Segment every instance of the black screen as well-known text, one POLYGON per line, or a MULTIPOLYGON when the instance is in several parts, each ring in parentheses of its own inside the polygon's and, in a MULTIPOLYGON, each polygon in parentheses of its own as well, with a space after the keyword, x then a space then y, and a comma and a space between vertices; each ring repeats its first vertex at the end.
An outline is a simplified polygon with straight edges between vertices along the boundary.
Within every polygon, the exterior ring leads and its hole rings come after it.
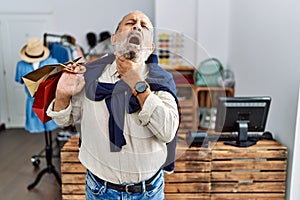
POLYGON ((255 132, 260 132, 264 131, 267 119, 271 98, 269 97, 220 97, 218 104, 215 131, 220 132, 234 132, 239 131, 239 122, 247 123, 248 127, 248 131, 255 132))

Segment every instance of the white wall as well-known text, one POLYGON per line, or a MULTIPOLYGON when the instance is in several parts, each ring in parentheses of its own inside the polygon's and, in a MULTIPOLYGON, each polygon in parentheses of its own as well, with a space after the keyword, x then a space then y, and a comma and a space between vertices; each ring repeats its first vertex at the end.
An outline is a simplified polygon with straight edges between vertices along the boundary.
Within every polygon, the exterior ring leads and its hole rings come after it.
POLYGON ((296 199, 295 200, 300 198, 300 191, 298 188, 300 184, 300 178, 299 180, 300 174, 300 170, 299 172, 300 166, 300 123, 300 86, 299 89, 298 104, 297 115, 296 128, 294 144, 293 165, 292 163, 292 173, 290 187, 290 199, 292 200, 296 199))
MULTIPOLYGON (((6 98, 6 95, 3 94, 6 94, 5 89, 5 84, 4 80, 3 71, 0 71, 0 95, 1 93, 0 102, 0 125, 6 121, 6 119, 4 119, 4 115, 1 113, 6 112, 6 111, 5 107, 4 102, 7 102, 5 98, 6 98)), ((3 61, 1 49, 3 48, 0 48, 0 65, 3 65, 3 61)), ((2 69, 1 66, 0 69, 2 69)), ((1 34, 0 37, 1 39, 1 34)))
POLYGON ((294 146, 297 97, 300 78, 299 56, 300 48, 300 14, 299 10, 300 6, 300 1, 294 0, 288 0, 284 1, 280 0, 248 0, 238 1, 232 0, 230 8, 230 35, 228 60, 230 67, 234 69, 236 77, 236 95, 270 95, 272 98, 271 108, 267 124, 267 129, 273 133, 275 137, 284 145, 288 147, 289 154, 288 161, 288 186, 287 195, 289 194, 290 180, 294 146))
MULTIPOLYGON (((230 24, 229 17, 229 9, 230 3, 229 5, 230 0, 198 0, 197 13, 197 37, 198 47, 206 48, 205 49, 210 57, 215 57, 219 59, 223 64, 226 68, 228 52, 229 22, 230 24)), ((200 57, 202 51, 198 49, 197 62, 195 63, 199 63, 204 59, 200 57)))
POLYGON ((178 33, 183 34, 184 45, 184 49, 180 56, 182 56, 187 62, 182 64, 185 65, 195 64, 195 60, 196 56, 195 51, 195 41, 197 36, 196 33, 196 13, 197 9, 196 4, 197 0, 182 1, 162 0, 155 0, 155 11, 156 29, 158 33, 170 33, 168 34, 178 33))
POLYGON ((165 30, 170 30, 184 34, 185 46, 183 54, 183 57, 189 61, 192 65, 197 66, 200 62, 209 56, 219 58, 222 63, 226 65, 227 60, 229 17, 229 0, 189 0, 183 1, 163 0, 155 0, 155 9, 156 25, 158 29, 165 30))
MULTIPOLYGON (((1 66, 5 65, 4 64, 4 61, 2 55, 4 54, 1 52, 2 50, 2 48, 0 48, 0 80, 0 126, 3 122, 4 125, 6 121, 7 121, 5 113, 7 113, 7 105, 4 103, 7 102, 6 89, 6 84, 4 80, 5 80, 4 75, 5 72, 1 66)), ((0 39, 2 35, 1 35, 2 33, 0 32, 0 39)))
POLYGON ((136 10, 140 10, 144 12, 152 19, 154 19, 154 1, 124 0, 87 0, 83 1, 79 0, 54 0, 50 1, 46 0, 29 0, 25 1, 19 0, 9 0, 11 1, 0 0, 1 5, 0 9, 0 13, 29 13, 34 12, 53 13, 54 17, 54 24, 53 33, 58 34, 63 34, 67 33, 73 36, 77 39, 77 43, 84 47, 85 51, 89 48, 86 39, 86 33, 90 31, 96 32, 97 37, 102 30, 109 30, 110 32, 114 32, 118 21, 120 20, 123 15, 130 11, 136 10))

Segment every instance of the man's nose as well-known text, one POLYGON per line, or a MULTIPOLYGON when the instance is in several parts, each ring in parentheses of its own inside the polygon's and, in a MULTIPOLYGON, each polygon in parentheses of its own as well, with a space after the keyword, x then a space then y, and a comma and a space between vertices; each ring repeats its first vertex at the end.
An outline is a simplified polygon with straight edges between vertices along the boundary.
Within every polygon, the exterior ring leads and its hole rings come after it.
POLYGON ((135 25, 132 27, 134 28, 132 29, 140 32, 141 31, 141 27, 139 25, 135 25))

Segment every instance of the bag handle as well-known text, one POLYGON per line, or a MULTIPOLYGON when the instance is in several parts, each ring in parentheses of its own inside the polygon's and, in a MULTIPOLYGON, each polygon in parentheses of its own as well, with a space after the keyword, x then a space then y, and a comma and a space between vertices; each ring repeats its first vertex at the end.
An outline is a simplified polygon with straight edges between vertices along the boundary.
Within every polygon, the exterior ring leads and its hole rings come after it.
POLYGON ((216 58, 210 58, 203 60, 200 64, 199 66, 203 65, 208 62, 213 61, 218 64, 221 68, 222 70, 223 68, 223 66, 221 62, 216 58))
MULTIPOLYGON (((75 73, 74 71, 74 70, 76 66, 81 66, 82 64, 83 63, 78 63, 76 62, 82 58, 80 57, 76 58, 75 60, 71 61, 68 62, 63 64, 61 63, 58 64, 64 67, 63 71, 66 71, 70 73, 75 73), (74 66, 68 66, 68 64, 72 64, 74 66)), ((79 70, 81 71, 75 72, 78 74, 84 74, 86 72, 86 68, 82 68, 82 69, 79 70)))

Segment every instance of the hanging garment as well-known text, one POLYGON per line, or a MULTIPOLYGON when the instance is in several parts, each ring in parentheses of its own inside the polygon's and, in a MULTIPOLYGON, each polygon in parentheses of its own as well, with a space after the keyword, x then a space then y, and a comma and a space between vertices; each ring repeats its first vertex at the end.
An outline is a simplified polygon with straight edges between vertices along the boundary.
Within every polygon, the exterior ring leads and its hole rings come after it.
MULTIPOLYGON (((50 131, 54 130, 58 128, 58 125, 52 120, 48 121, 47 123, 43 124, 35 113, 32 109, 32 107, 34 99, 30 94, 28 90, 24 85, 25 91, 27 95, 26 106, 26 115, 25 130, 29 131, 31 133, 38 133, 46 131, 50 131)), ((15 81, 19 83, 24 84, 23 79, 22 81, 22 76, 23 76, 30 72, 34 70, 33 64, 32 63, 28 63, 24 61, 20 61, 17 63, 17 67, 15 77, 15 81)), ((41 67, 45 65, 54 64, 58 63, 57 59, 51 58, 53 57, 48 57, 48 58, 44 60, 39 63, 39 67, 41 67)))
POLYGON ((51 57, 56 59, 59 63, 63 63, 67 62, 71 60, 73 60, 72 54, 72 50, 69 46, 65 46, 58 42, 53 42, 55 43, 49 43, 48 45, 48 49, 49 47, 51 57))

